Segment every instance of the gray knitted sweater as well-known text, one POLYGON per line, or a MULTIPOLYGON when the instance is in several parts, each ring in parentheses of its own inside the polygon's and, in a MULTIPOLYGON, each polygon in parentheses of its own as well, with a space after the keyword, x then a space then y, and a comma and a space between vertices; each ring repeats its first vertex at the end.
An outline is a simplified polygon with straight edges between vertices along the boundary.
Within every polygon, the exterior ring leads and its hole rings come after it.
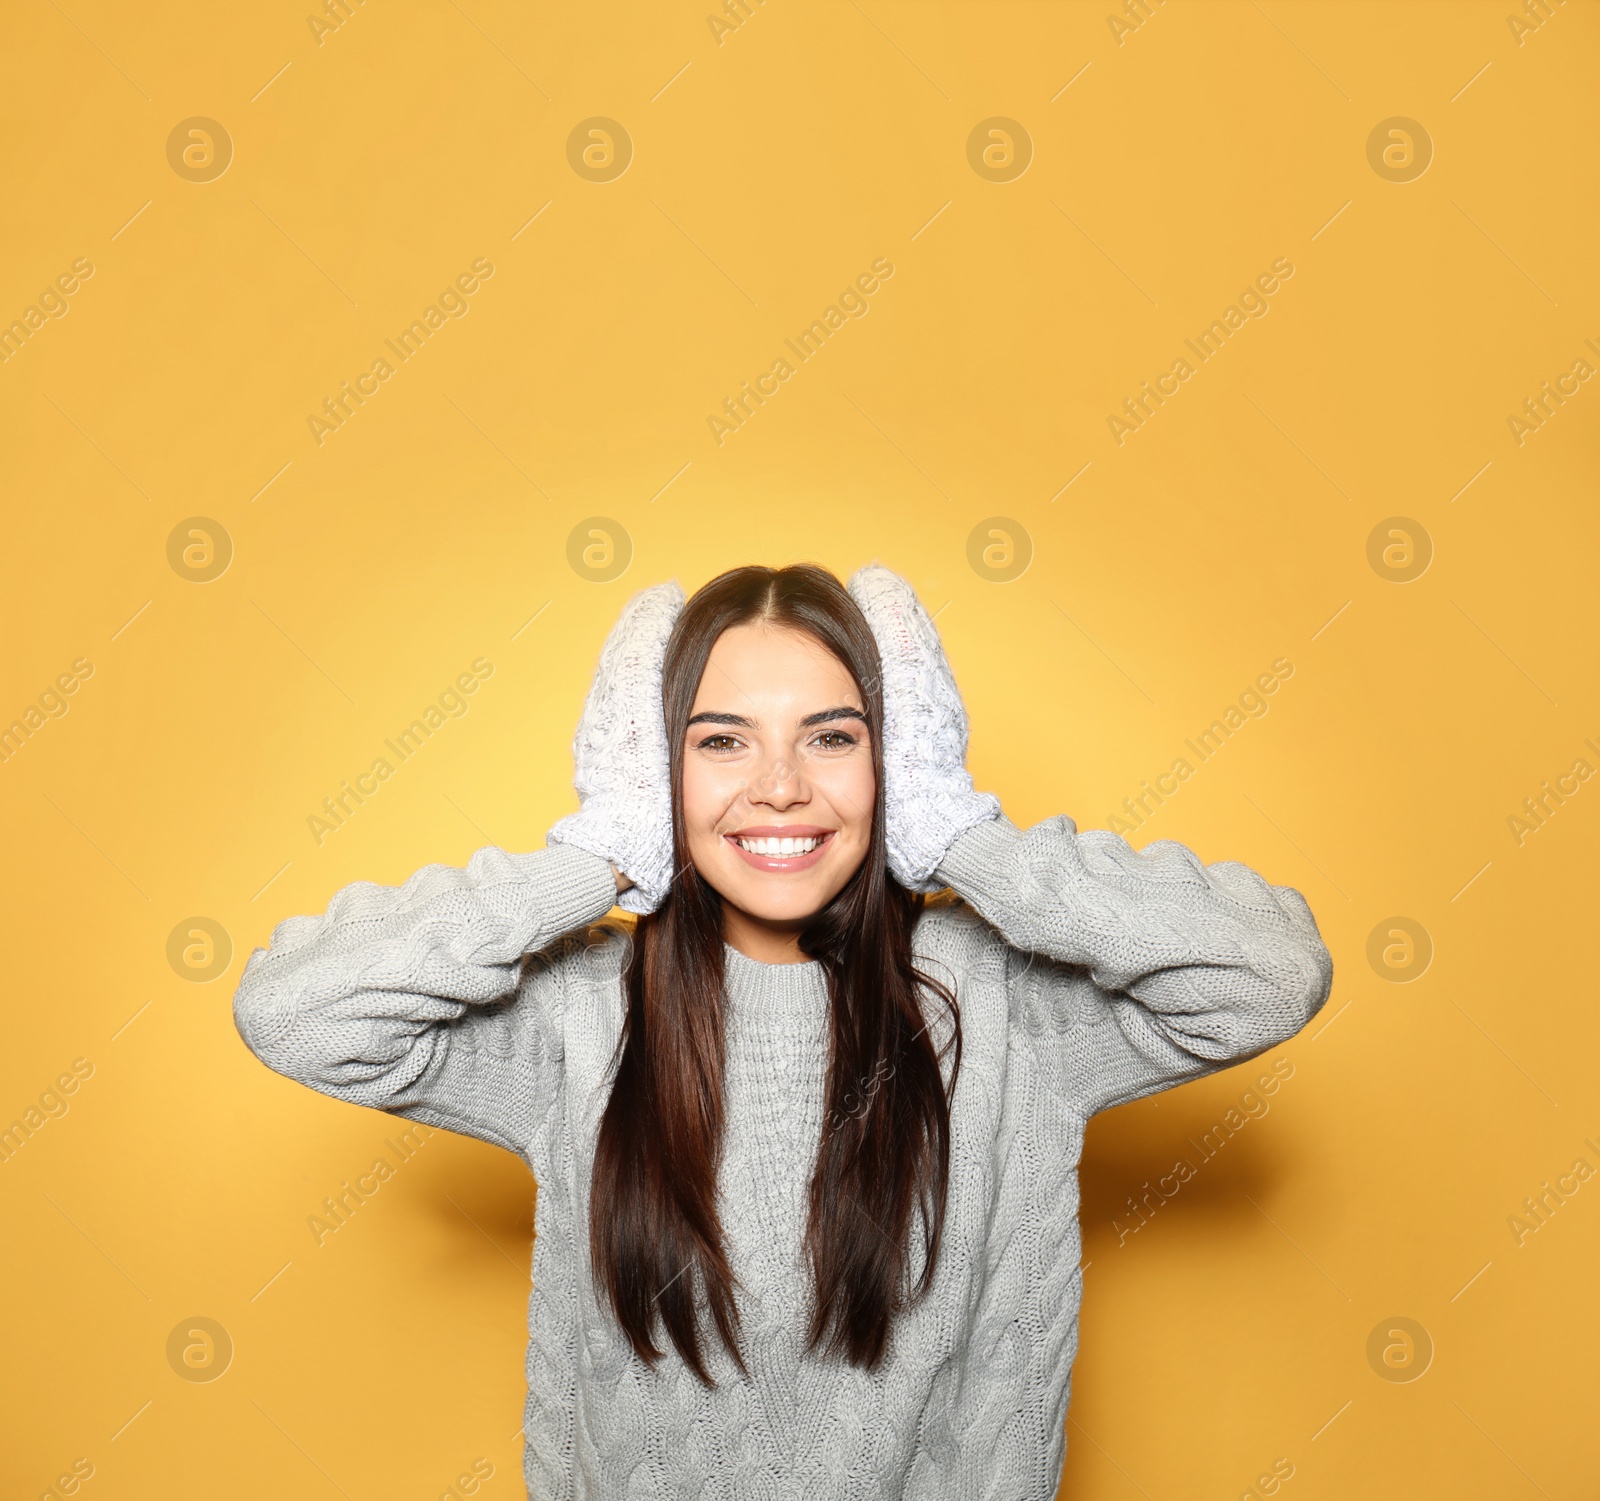
POLYGON ((1296 1034, 1329 995, 1332 963, 1304 899, 1233 862, 1204 866, 1186 847, 1163 841, 1141 851, 1061 816, 1021 833, 1003 817, 961 835, 939 870, 963 901, 924 912, 914 939, 919 964, 955 986, 965 1053, 952 1106, 952 1148, 945 1237, 930 1295, 894 1324, 887 1361, 874 1374, 803 1350, 810 1287, 800 1252, 808 1183, 820 1134, 828 1042, 828 1000, 819 964, 766 965, 727 949, 728 1030, 721 1211, 739 1296, 747 1380, 711 1338, 712 1391, 700 1385, 670 1346, 654 1372, 638 1360, 592 1288, 587 1234, 592 1153, 622 1017, 623 936, 593 927, 616 899, 609 865, 571 846, 518 854, 486 847, 463 870, 429 865, 398 889, 357 882, 336 895, 325 916, 289 918, 248 961, 233 1006, 246 1044, 274 1070, 333 1096, 481 1138, 521 1155, 538 1181, 526 1373, 525 1476, 530 1496, 553 1501, 724 1498, 728 1501, 1049 1500, 1058 1488, 1081 1288, 1076 1169, 1091 1114, 1249 1058, 1296 1034))

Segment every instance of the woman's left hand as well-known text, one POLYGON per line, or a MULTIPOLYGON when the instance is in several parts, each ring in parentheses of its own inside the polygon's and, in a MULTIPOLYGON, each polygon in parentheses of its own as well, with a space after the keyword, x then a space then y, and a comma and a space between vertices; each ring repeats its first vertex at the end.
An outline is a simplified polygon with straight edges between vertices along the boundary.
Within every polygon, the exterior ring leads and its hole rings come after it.
POLYGON ((956 839, 973 826, 1000 816, 999 799, 977 791, 965 766, 968 719, 935 626, 908 582, 876 563, 856 571, 848 587, 871 627, 880 653, 885 726, 883 755, 889 869, 907 889, 932 893, 945 884, 931 877, 956 839))

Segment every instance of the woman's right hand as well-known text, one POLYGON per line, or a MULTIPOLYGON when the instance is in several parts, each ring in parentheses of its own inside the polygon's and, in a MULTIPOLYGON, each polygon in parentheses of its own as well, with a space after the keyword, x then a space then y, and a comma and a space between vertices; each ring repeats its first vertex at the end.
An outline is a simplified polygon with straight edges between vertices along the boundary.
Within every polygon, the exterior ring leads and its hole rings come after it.
POLYGON ((684 602, 683 590, 674 581, 647 589, 631 598, 606 640, 574 741, 575 781, 581 808, 558 821, 547 834, 547 843, 565 843, 609 860, 617 877, 620 906, 635 913, 651 913, 666 899, 674 874, 669 753, 662 702, 662 672, 667 642, 684 602))

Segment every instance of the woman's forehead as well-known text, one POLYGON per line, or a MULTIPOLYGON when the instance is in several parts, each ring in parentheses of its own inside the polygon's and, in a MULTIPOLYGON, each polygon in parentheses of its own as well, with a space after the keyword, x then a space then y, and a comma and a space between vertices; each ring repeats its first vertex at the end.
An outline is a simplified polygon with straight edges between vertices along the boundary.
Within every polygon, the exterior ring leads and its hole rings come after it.
POLYGON ((774 723, 795 720, 829 707, 865 708, 861 694, 847 667, 810 633, 764 623, 751 623, 726 630, 714 644, 697 691, 691 715, 715 710, 733 713, 757 722, 774 723))

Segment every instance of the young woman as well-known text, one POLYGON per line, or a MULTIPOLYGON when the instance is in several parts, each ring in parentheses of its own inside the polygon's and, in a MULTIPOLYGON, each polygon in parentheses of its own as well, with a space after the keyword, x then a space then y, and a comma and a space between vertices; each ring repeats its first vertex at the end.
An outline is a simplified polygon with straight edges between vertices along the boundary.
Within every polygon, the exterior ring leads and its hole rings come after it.
POLYGON ((269 1067, 330 1095, 492 1141, 522 1156, 538 1180, 523 1460, 530 1496, 542 1498, 916 1498, 1052 1498, 1059 1484, 1080 1291, 1076 1166, 1090 1115, 1252 1057, 1296 1034, 1328 997, 1332 964, 1304 899, 1233 862, 1206 865, 1171 841, 1141 851, 1059 816, 1020 832, 965 771, 966 716, 933 625, 907 584, 881 566, 860 570, 846 590, 821 568, 733 569, 684 602, 675 584, 637 595, 607 640, 575 744, 580 804, 533 854, 481 849, 463 870, 429 865, 398 889, 352 884, 319 917, 290 918, 248 962, 234 1002, 240 1034, 269 1067), (639 915, 634 930, 595 926, 616 902, 639 915))

